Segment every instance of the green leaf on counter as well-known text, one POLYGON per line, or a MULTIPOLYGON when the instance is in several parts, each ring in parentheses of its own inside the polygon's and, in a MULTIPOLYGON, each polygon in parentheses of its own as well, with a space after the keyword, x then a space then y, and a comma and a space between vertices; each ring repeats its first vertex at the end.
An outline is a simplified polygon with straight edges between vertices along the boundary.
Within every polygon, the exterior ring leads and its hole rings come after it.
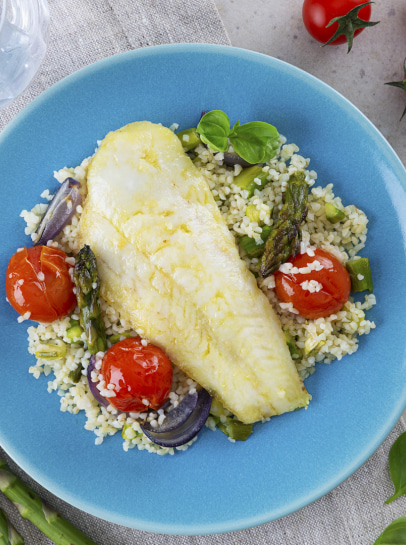
POLYGON ((400 496, 406 494, 406 432, 398 437, 391 447, 389 454, 389 465, 390 475, 395 489, 395 493, 391 497, 387 499, 385 503, 390 503, 400 496))
POLYGON ((406 545, 406 517, 401 517, 394 520, 382 533, 375 542, 374 545, 406 545))

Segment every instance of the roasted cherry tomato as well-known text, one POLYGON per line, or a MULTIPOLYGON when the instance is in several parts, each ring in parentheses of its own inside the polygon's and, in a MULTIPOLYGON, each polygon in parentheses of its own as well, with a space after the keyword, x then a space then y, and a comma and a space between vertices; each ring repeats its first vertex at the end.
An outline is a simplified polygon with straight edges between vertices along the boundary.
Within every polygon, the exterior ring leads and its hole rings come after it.
POLYGON ((283 273, 279 270, 275 274, 275 290, 278 297, 282 302, 290 302, 301 316, 311 319, 326 317, 340 310, 348 299, 351 287, 350 277, 346 269, 332 254, 320 249, 314 249, 314 256, 310 256, 306 253, 298 255, 289 261, 296 270, 310 266, 311 272, 304 273, 298 272, 283 273), (316 259, 320 265, 311 265, 316 259))
POLYGON ((16 311, 23 316, 28 313, 31 320, 49 323, 70 313, 76 307, 76 297, 73 291, 74 286, 69 273, 70 266, 66 261, 67 256, 62 250, 52 247, 39 245, 17 251, 10 260, 6 272, 6 291, 7 299, 16 311))
MULTIPOLYGON (((324 44, 328 42, 334 35, 340 26, 335 21, 331 26, 327 26, 333 18, 345 16, 353 9, 367 2, 356 0, 305 0, 303 4, 302 14, 304 25, 311 36, 318 41, 324 44)), ((369 23, 371 15, 371 5, 369 4, 359 10, 358 15, 359 22, 351 25, 342 25, 344 33, 343 33, 330 43, 336 45, 348 42, 348 34, 352 43, 352 37, 357 35, 366 27, 373 24, 369 23), (366 23, 363 28, 358 28, 364 21, 366 23)))
POLYGON ((100 372, 105 382, 114 386, 115 397, 109 397, 109 402, 120 411, 133 412, 143 412, 150 408, 157 409, 166 401, 171 390, 173 373, 172 365, 169 359, 161 349, 151 344, 143 345, 139 337, 133 337, 118 342, 109 349, 104 356, 100 372))

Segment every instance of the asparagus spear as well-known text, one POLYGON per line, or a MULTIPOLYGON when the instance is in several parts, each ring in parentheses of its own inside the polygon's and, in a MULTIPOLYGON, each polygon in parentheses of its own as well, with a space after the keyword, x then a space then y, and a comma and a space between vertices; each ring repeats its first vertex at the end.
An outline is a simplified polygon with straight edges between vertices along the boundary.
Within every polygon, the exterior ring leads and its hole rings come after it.
POLYGON ((284 203, 279 213, 279 216, 266 242, 265 247, 260 266, 260 273, 262 277, 267 277, 277 270, 281 264, 287 261, 292 256, 296 256, 299 250, 300 238, 300 226, 307 216, 308 186, 306 182, 304 173, 296 173, 290 177, 287 184, 284 203))
POLYGON ((98 302, 100 291, 100 282, 97 270, 96 259, 90 247, 86 244, 79 252, 76 258, 74 274, 74 279, 76 287, 76 293, 79 309, 80 307, 80 324, 85 332, 89 352, 93 354, 107 349, 107 343, 102 316, 98 302))
POLYGON ((11 472, 4 460, 0 460, 0 489, 14 504, 17 508, 21 516, 31 521, 34 525, 57 545, 96 545, 95 543, 67 520, 63 518, 60 514, 44 504, 36 492, 30 487, 24 483, 21 479, 11 472))
POLYGON ((9 520, 7 514, 0 509, 0 545, 24 545, 24 540, 22 536, 18 533, 9 520))

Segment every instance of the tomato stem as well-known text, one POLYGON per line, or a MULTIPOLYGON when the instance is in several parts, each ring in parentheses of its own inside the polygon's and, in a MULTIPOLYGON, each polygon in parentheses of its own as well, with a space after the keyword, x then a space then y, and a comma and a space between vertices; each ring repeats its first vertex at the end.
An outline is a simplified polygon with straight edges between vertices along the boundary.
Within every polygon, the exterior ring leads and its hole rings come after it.
POLYGON ((350 10, 346 15, 333 18, 326 26, 326 28, 330 27, 333 23, 338 23, 338 27, 336 32, 327 42, 323 44, 323 47, 330 44, 340 36, 345 35, 348 45, 347 54, 351 51, 354 35, 357 30, 373 26, 379 23, 379 21, 375 22, 366 21, 359 18, 358 14, 361 9, 373 3, 374 2, 366 2, 350 10))

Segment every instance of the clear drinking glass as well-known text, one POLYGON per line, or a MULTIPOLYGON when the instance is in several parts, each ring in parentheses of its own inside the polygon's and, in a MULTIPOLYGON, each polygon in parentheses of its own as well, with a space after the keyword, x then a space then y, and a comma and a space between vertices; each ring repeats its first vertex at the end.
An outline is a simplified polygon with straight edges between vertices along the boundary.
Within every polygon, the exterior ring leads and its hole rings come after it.
POLYGON ((36 73, 45 55, 49 18, 47 0, 0 0, 0 109, 6 106, 25 90, 36 73))

